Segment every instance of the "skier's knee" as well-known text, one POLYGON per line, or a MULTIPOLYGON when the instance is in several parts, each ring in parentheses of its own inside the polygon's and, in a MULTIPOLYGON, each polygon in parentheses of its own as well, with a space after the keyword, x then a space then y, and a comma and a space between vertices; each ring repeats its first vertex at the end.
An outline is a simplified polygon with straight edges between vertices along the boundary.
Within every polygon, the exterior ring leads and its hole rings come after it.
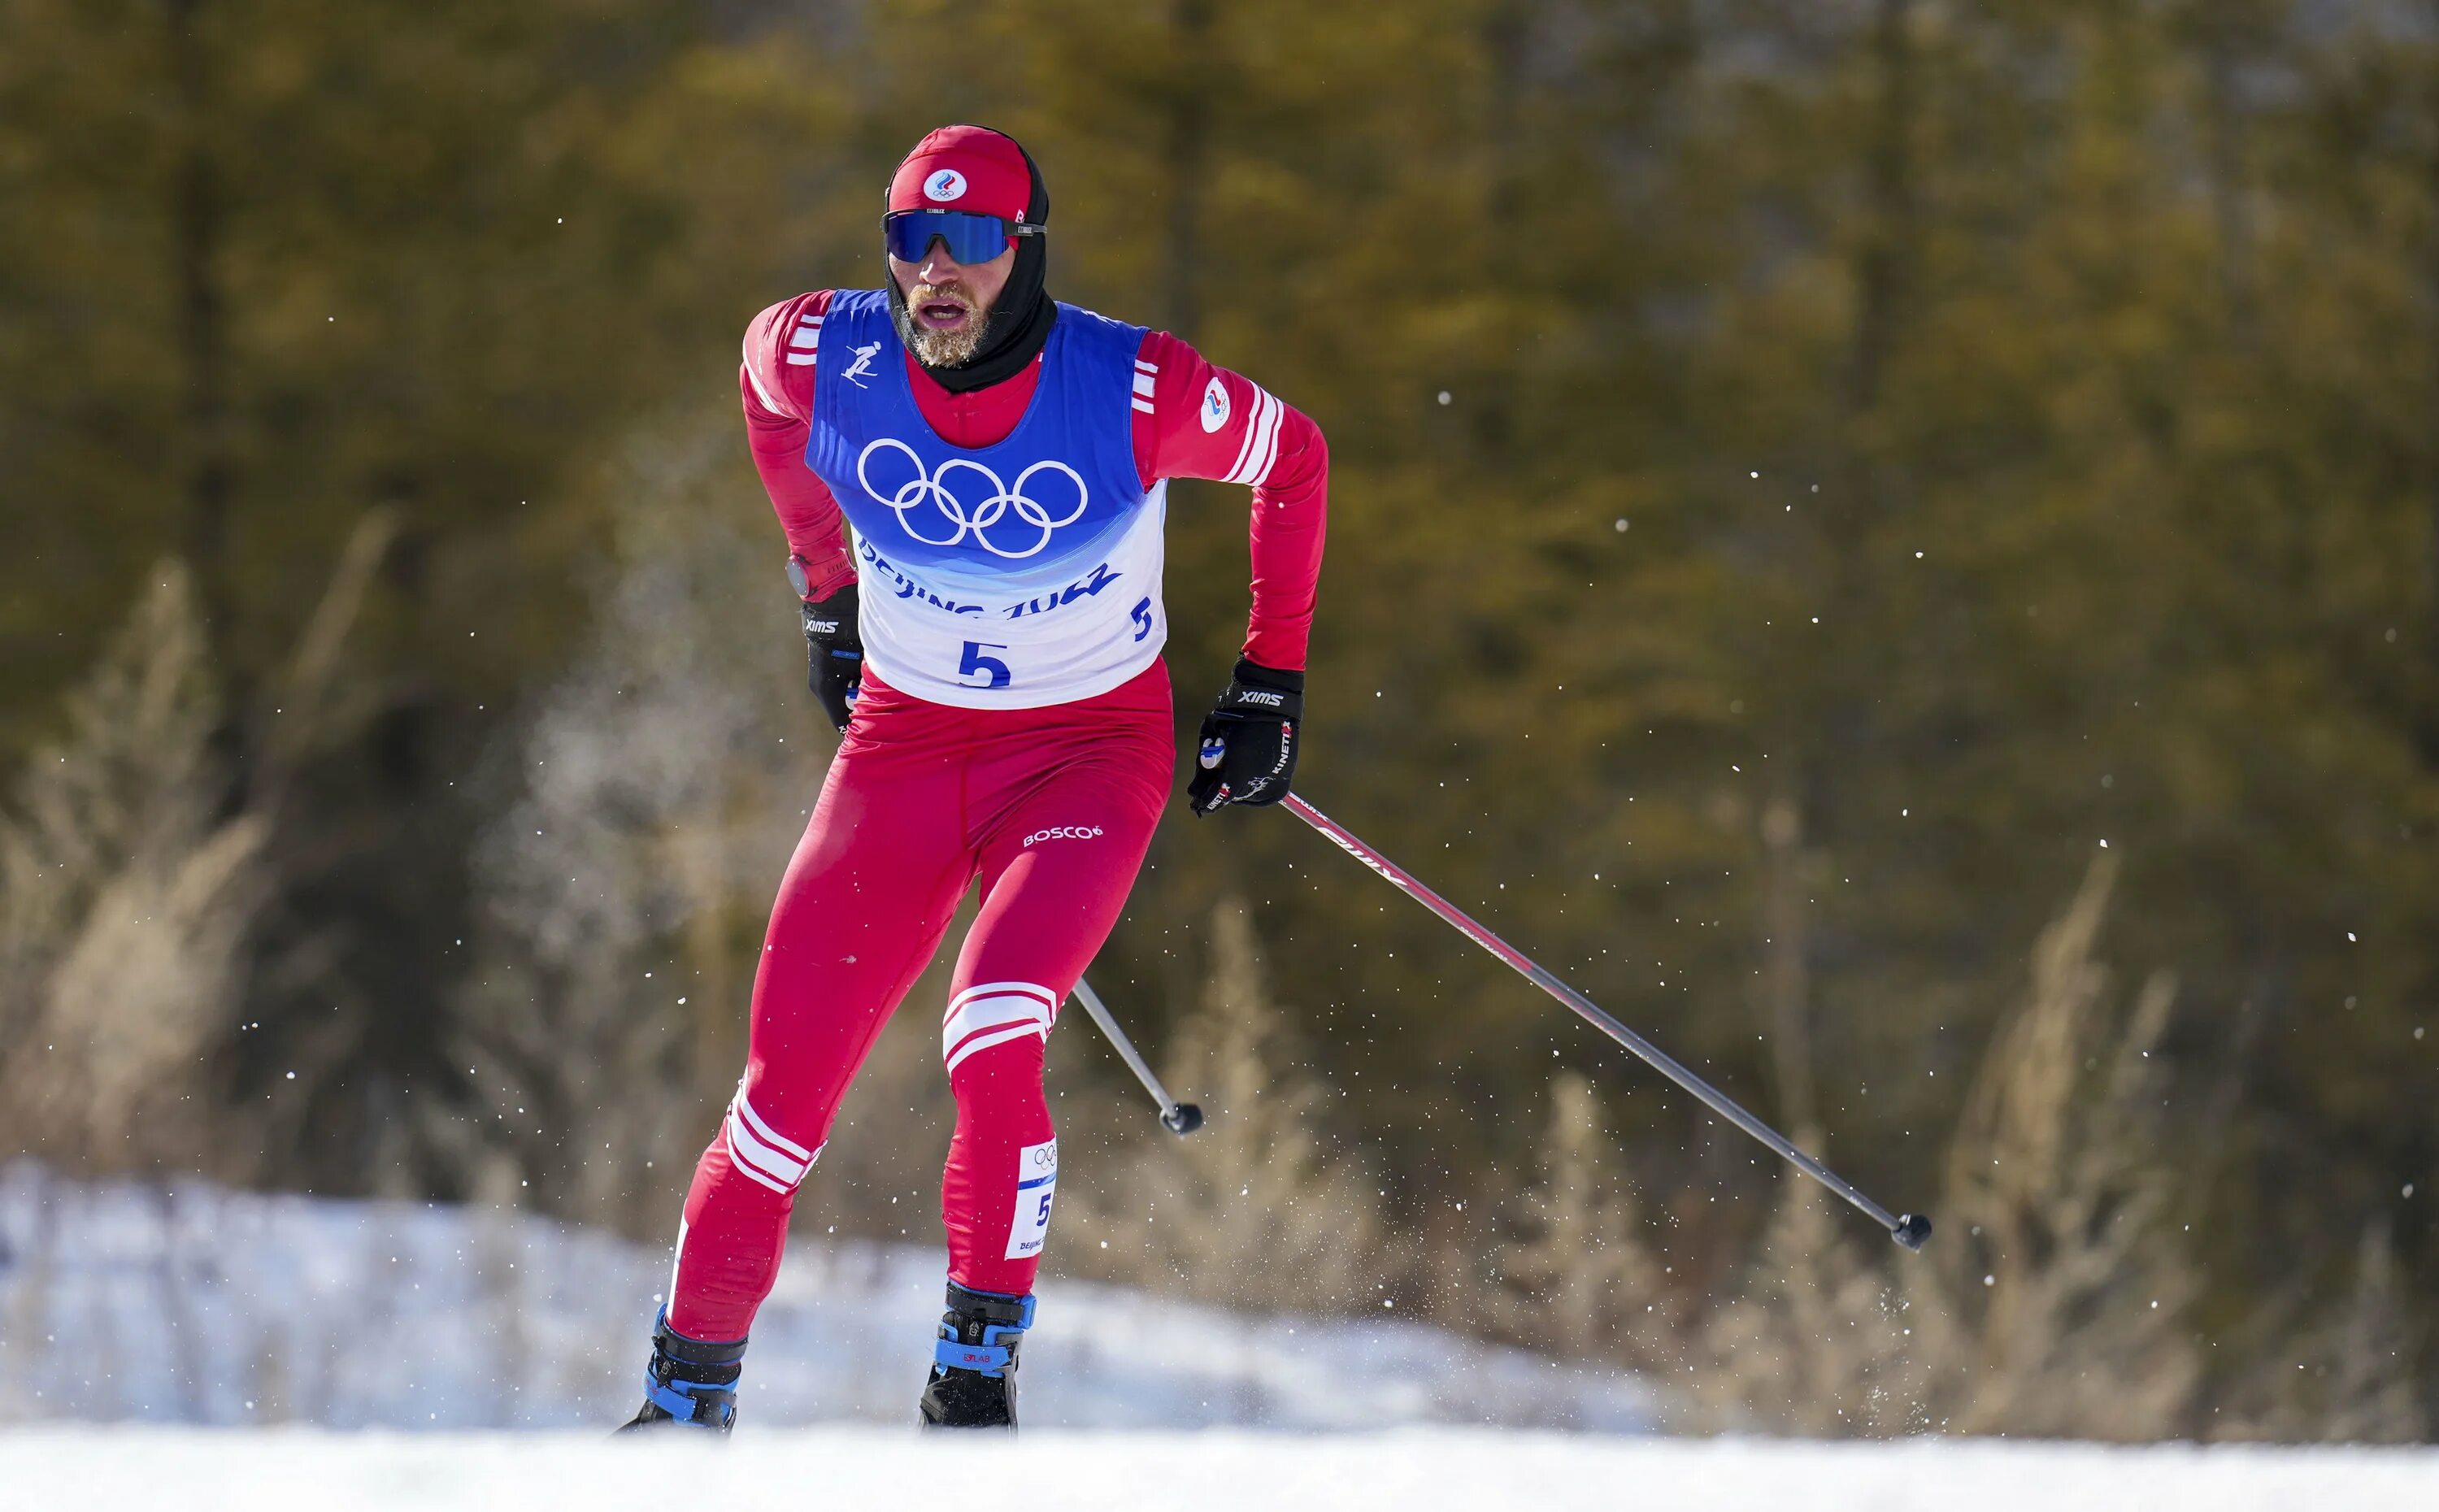
POLYGON ((721 1136, 727 1147, 731 1165, 756 1183, 784 1196, 792 1196, 804 1181, 824 1147, 817 1145, 809 1148, 784 1135, 753 1107, 746 1084, 740 1083, 724 1118, 721 1136))
POLYGON ((1016 1046, 1039 1061, 1055 1016, 1058 997, 1045 987, 1022 982, 999 982, 970 987, 952 999, 942 1028, 942 1060, 953 1079, 959 1068, 974 1057, 1003 1046, 1016 1046))

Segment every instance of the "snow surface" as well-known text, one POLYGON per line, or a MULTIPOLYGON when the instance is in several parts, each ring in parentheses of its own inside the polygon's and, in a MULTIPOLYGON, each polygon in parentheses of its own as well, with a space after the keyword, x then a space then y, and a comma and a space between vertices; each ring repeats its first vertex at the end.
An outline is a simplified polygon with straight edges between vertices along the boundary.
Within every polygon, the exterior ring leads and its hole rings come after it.
MULTIPOLYGON (((0 1424, 44 1419, 407 1429, 575 1428, 621 1422, 635 1407, 650 1325, 668 1275, 668 1251, 516 1213, 410 1202, 365 1202, 233 1192, 187 1179, 163 1187, 67 1183, 22 1161, 0 1168, 0 1424)), ((1419 1323, 1246 1315, 1045 1276, 1038 1325, 1026 1340, 1022 1409, 1029 1425, 1102 1429, 1253 1427, 1307 1431, 1434 1423, 1648 1432, 1656 1398, 1638 1379, 1478 1343, 1419 1323)), ((944 1254, 913 1246, 814 1242, 798 1235, 755 1330, 740 1408, 749 1427, 908 1420, 924 1376, 941 1302, 944 1254)))
POLYGON ((172 1507, 199 1512, 421 1512, 425 1509, 663 1511, 697 1506, 734 1512, 863 1508, 1021 1507, 1048 1512, 1140 1512, 1146 1508, 1394 1508, 1398 1512, 1480 1512, 1506 1508, 1644 1508, 1685 1512, 1879 1512, 1920 1507, 1986 1512, 2426 1512, 2439 1504, 2439 1451, 2092 1447, 1926 1439, 1886 1444, 1665 1440, 1442 1428, 1323 1436, 1222 1431, 1102 1433, 1029 1430, 1012 1443, 939 1442, 899 1427, 740 1432, 729 1444, 610 1441, 596 1434, 349 1434, 317 1431, 52 1428, 0 1431, 0 1484, 23 1497, 11 1504, 105 1512, 172 1507))
POLYGON ((1811 1512, 1961 1505, 1970 1512, 2439 1509, 2439 1451, 2096 1447, 1924 1439, 1883 1445, 1648 1438, 1653 1398, 1640 1382, 1474 1343, 1415 1323, 1254 1317, 1160 1300, 1120 1289, 1045 1281, 1042 1323, 1027 1341, 1024 1434, 1017 1442, 922 1439, 906 1426, 939 1298, 941 1254, 914 1247, 797 1242, 756 1333, 741 1429, 731 1442, 610 1440, 600 1429, 632 1412, 645 1329, 666 1274, 665 1252, 517 1214, 439 1206, 61 1182, 25 1162, 0 1168, 0 1505, 250 1512, 441 1509, 895 1508, 982 1503, 1062 1512, 1175 1507, 1464 1509, 1610 1507, 1811 1512), (580 1432, 456 1432, 495 1424, 580 1432))

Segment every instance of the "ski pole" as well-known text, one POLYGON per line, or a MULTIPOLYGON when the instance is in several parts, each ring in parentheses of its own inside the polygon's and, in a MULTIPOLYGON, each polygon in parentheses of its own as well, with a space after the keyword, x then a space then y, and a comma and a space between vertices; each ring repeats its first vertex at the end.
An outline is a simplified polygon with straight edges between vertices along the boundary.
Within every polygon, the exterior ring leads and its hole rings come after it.
POLYGON ((1182 1136, 1195 1131, 1202 1123, 1202 1113, 1197 1104, 1179 1102, 1172 1097, 1113 1018, 1097 993, 1079 976, 1073 992, 1160 1108, 1160 1122, 1173 1132, 1182 1136))
POLYGON ((1895 1216, 1680 1062, 1596 1005, 1591 1000, 1527 957, 1295 793, 1291 792, 1282 800, 1285 807, 1344 849, 1646 1062, 1707 1104, 1710 1108, 1878 1223, 1898 1245, 1918 1252, 1932 1235, 1932 1219, 1921 1214, 1895 1216))

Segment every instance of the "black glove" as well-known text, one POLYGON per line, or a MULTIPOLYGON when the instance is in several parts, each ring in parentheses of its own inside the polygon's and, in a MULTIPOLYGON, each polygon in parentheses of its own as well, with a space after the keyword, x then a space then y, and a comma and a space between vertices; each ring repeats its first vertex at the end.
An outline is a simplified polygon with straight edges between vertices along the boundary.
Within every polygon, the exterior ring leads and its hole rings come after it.
POLYGON ((809 685, 838 730, 846 731, 860 693, 863 659, 857 586, 851 583, 817 603, 802 603, 802 624, 809 649, 809 685))
POLYGON ((1186 790, 1190 808, 1199 818, 1228 805, 1268 806, 1278 802, 1289 793, 1296 761, 1305 674, 1273 670, 1241 659, 1237 665, 1231 682, 1201 726, 1197 769, 1186 790))

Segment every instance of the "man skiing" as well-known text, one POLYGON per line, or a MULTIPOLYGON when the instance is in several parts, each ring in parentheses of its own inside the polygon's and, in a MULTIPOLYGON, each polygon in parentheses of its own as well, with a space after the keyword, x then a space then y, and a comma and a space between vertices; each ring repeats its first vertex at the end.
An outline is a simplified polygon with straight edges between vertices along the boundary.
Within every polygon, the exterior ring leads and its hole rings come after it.
POLYGON ((1013 1427, 1012 1375, 1051 1213, 1059 1152, 1041 1083, 1045 1044, 1059 1007, 1118 916, 1164 806, 1174 759, 1161 586, 1166 478, 1196 477, 1251 484, 1252 625, 1231 682, 1203 723, 1188 800, 1197 816, 1285 796, 1296 763, 1307 643, 1324 536, 1327 452, 1311 420, 1177 339, 1053 301, 1044 291, 1048 195, 1032 158, 1005 133, 960 124, 931 133, 899 166, 888 188, 883 288, 808 293, 763 311, 744 337, 741 392, 755 460, 788 536, 815 693, 845 735, 780 888, 755 982, 746 1073, 691 1183, 636 1427, 668 1423, 731 1429, 750 1322, 774 1279, 794 1195, 820 1154, 840 1100, 891 1013, 932 958, 965 891, 979 879, 981 910, 956 958, 941 1039, 957 1117, 941 1189, 949 1254, 947 1306, 918 1412, 931 1427, 1013 1427))

